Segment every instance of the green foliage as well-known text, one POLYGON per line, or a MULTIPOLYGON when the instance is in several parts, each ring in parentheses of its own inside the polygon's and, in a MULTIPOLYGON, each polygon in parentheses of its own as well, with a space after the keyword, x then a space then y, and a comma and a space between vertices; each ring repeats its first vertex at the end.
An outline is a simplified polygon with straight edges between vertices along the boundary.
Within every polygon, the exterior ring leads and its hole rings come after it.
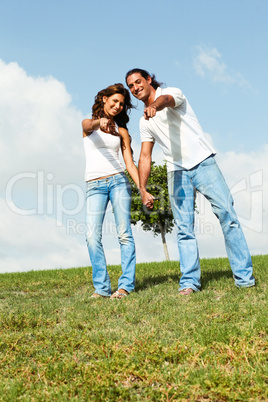
MULTIPOLYGON (((267 314, 268 256, 253 256, 254 275, 257 281, 257 287, 238 289, 235 286, 227 258, 201 260, 203 290, 185 298, 178 295, 179 263, 174 261, 137 264, 136 290, 126 298, 119 300, 89 298, 93 292, 91 268, 40 271, 9 274, 0 274, 0 401, 192 401, 268 401, 267 374, 268 370, 267 314)), ((113 290, 116 289, 118 278, 121 274, 121 266, 109 266, 109 271, 113 290)))
POLYGON ((128 173, 126 173, 132 186, 131 222, 134 225, 141 221, 142 227, 144 231, 152 231, 154 235, 171 233, 174 226, 174 220, 168 195, 167 176, 167 171, 166 162, 163 166, 159 165, 155 165, 155 162, 152 162, 151 169, 151 173, 148 180, 147 191, 155 197, 154 206, 153 210, 150 210, 142 204, 140 194, 135 184, 128 173))

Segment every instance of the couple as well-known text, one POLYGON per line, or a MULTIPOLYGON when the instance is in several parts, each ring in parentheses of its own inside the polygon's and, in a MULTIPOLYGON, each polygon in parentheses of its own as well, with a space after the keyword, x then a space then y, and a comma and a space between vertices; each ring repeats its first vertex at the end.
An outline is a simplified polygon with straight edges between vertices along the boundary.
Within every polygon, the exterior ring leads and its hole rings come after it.
POLYGON ((168 188, 174 219, 178 229, 177 239, 180 257, 180 266, 181 274, 179 294, 186 296, 201 289, 199 253, 194 230, 194 194, 196 189, 209 200, 213 211, 219 220, 223 231, 227 253, 237 288, 255 286, 251 258, 245 238, 233 206, 233 199, 222 175, 214 159, 215 151, 207 141, 200 125, 187 99, 178 88, 161 88, 161 84, 156 81, 155 76, 142 69, 132 69, 126 75, 126 83, 133 96, 144 103, 145 107, 143 116, 140 120, 141 150, 138 166, 138 171, 134 164, 127 126, 129 120, 128 113, 132 107, 129 91, 121 84, 112 85, 97 94, 92 110, 92 119, 86 119, 82 121, 84 146, 86 157, 86 168, 85 179, 87 183, 86 203, 87 228, 86 239, 92 267, 95 292, 92 297, 124 298, 133 290, 135 285, 135 246, 130 225, 131 187, 124 173, 124 168, 119 159, 119 150, 121 149, 127 170, 140 190, 142 201, 149 209, 153 209, 154 197, 145 190, 150 172, 152 151, 155 141, 159 143, 165 155, 168 172, 168 188), (118 282, 118 290, 112 294, 102 243, 102 227, 105 213, 109 199, 112 205, 121 252, 122 274, 118 282))

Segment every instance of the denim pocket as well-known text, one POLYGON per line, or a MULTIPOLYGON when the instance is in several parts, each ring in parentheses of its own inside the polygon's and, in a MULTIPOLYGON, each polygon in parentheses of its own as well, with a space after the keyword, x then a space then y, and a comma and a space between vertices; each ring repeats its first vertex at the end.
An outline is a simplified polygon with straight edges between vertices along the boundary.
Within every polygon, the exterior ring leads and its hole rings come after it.
POLYGON ((129 180, 128 179, 124 173, 120 174, 119 174, 115 176, 116 178, 116 182, 118 185, 123 184, 129 184, 129 180))
POLYGON ((131 197, 132 192, 132 188, 130 183, 126 175, 123 173, 124 174, 120 174, 116 175, 116 186, 120 188, 124 193, 125 189, 130 197, 131 197))
POLYGON ((92 182, 87 182, 86 185, 86 192, 88 192, 92 190, 96 190, 98 187, 98 181, 90 181, 92 182))

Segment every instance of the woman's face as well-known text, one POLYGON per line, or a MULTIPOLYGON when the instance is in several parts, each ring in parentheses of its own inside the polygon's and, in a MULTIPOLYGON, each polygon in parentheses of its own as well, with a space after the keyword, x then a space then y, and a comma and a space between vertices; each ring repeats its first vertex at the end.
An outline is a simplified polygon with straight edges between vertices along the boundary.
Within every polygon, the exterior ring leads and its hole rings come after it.
POLYGON ((115 117, 117 115, 123 110, 125 98, 124 97, 122 94, 115 94, 108 97, 104 96, 103 98, 104 106, 104 111, 107 116, 111 118, 115 117))

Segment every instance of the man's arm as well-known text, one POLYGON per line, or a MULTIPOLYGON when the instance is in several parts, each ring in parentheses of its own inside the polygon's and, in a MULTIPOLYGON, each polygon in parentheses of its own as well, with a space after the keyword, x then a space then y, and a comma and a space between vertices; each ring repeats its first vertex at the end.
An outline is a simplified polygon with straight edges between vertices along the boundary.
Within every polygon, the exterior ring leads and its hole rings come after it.
POLYGON ((146 188, 151 168, 151 159, 152 151, 154 144, 153 142, 142 142, 141 151, 138 166, 139 175, 140 189, 142 203, 151 209, 153 208, 154 198, 151 194, 147 192, 146 188))
POLYGON ((144 109, 144 118, 147 120, 155 116, 157 111, 160 111, 167 107, 174 107, 175 105, 175 101, 172 95, 162 95, 158 97, 154 102, 144 109))

